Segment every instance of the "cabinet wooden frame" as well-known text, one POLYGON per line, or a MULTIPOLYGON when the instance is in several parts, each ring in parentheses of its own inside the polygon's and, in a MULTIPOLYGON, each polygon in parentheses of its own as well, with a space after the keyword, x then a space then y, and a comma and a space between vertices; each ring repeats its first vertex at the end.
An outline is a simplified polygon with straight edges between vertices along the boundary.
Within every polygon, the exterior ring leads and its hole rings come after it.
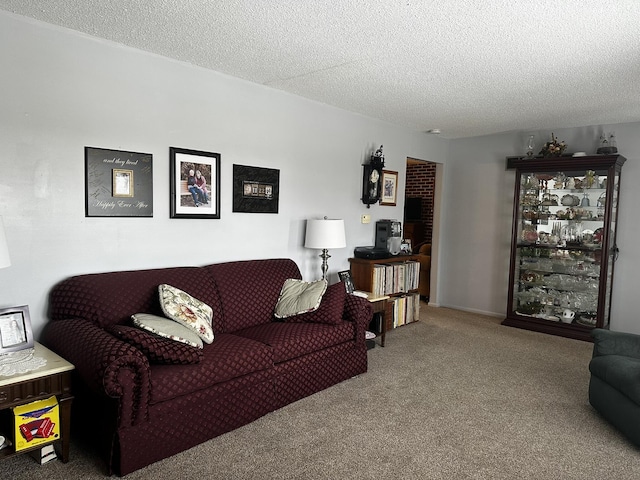
POLYGON ((621 181, 621 168, 627 159, 618 155, 595 155, 582 157, 528 158, 514 157, 507 158, 507 168, 516 169, 515 182, 507 314, 502 324, 587 341, 591 340, 592 328, 609 328, 614 267, 618 251, 616 243, 616 232, 619 190, 621 181), (593 302, 596 306, 590 319, 592 323, 585 323, 577 304, 565 308, 574 311, 576 320, 566 317, 567 323, 562 322, 563 303, 552 298, 556 291, 566 292, 576 297, 580 290, 576 290, 566 279, 559 278, 556 288, 550 287, 549 277, 557 274, 583 280, 593 286, 597 285, 597 291, 588 291, 589 303, 593 302), (582 221, 592 228, 601 230, 601 237, 597 244, 578 241, 552 242, 542 241, 537 235, 541 225, 547 222, 546 231, 555 222, 568 227, 582 221), (603 205, 594 197, 580 218, 569 216, 569 208, 560 202, 556 204, 546 204, 543 200, 545 194, 575 193, 581 195, 604 190, 605 201, 603 205), (568 187, 566 182, 557 188, 559 173, 572 178, 586 176, 587 172, 596 172, 604 180, 598 186, 581 190, 568 187), (523 293, 530 287, 538 287, 546 293, 542 297, 547 299, 538 306, 552 313, 529 312, 521 307, 523 293), (579 271, 571 273, 556 268, 557 254, 566 257, 571 269, 578 264, 573 259, 584 258, 590 262, 591 278, 579 271), (524 265, 531 253, 525 249, 533 249, 533 257, 551 258, 552 270, 524 265), (600 208, 602 213, 594 217, 583 215, 600 208), (535 230, 536 235, 528 239, 524 229, 535 230), (528 208, 537 213, 532 218, 524 214, 528 208), (534 178, 536 183, 530 186, 529 177, 534 178), (538 279, 533 280, 527 277, 538 274, 538 279))

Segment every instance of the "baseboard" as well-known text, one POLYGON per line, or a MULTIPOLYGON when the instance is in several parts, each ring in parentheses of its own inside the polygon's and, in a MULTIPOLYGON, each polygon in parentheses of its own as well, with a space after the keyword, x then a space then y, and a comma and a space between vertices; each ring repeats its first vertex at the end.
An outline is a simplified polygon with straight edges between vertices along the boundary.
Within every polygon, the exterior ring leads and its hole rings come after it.
POLYGON ((505 313, 491 312, 459 306, 454 305, 438 304, 439 305, 429 303, 430 306, 435 306, 453 309, 471 313, 479 314, 492 317, 499 318, 505 318, 505 313))

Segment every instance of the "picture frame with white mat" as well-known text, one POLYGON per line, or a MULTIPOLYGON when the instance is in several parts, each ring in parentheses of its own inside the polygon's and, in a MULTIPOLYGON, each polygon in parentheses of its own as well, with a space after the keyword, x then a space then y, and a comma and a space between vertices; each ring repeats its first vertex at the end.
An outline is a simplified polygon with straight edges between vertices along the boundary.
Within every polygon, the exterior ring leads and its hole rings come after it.
POLYGON ((46 360, 40 357, 34 356, 34 341, 28 305, 19 306, 0 309, 0 377, 13 375, 30 371, 46 365, 46 360))

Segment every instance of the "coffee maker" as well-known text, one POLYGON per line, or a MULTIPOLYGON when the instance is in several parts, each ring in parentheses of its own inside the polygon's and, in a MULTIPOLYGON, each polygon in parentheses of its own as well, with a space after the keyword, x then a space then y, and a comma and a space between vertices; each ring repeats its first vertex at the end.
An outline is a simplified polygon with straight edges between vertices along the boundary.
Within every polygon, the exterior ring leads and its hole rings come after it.
POLYGON ((394 220, 385 219, 387 220, 380 220, 376 222, 375 247, 385 250, 392 255, 400 254, 402 241, 402 231, 401 222, 394 220))

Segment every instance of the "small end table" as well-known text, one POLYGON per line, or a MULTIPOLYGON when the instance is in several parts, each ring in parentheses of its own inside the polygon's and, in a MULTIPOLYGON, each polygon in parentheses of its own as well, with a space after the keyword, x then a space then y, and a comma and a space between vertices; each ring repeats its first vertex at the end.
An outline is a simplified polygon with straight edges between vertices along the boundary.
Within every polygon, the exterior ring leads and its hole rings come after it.
MULTIPOLYGON (((71 371, 76 367, 39 343, 34 342, 34 356, 44 358, 47 362, 45 366, 35 370, 8 376, 0 376, 0 414, 7 414, 3 410, 50 397, 56 395, 59 405, 60 427, 60 438, 51 442, 61 448, 60 455, 63 463, 67 463, 69 458, 71 405, 73 398, 71 391, 71 371)), ((51 443, 45 443, 16 452, 13 445, 0 450, 0 460, 15 455, 38 450, 51 443)), ((13 429, 9 432, 2 432, 11 438, 13 429)), ((11 439, 15 445, 15 439, 11 439)))
POLYGON ((356 295, 367 299, 371 304, 373 308, 373 313, 381 313, 380 336, 380 346, 385 347, 385 338, 387 329, 387 320, 390 316, 387 311, 389 308, 389 302, 386 301, 391 297, 385 295, 379 296, 374 296, 372 292, 357 291, 358 293, 353 292, 356 295))

